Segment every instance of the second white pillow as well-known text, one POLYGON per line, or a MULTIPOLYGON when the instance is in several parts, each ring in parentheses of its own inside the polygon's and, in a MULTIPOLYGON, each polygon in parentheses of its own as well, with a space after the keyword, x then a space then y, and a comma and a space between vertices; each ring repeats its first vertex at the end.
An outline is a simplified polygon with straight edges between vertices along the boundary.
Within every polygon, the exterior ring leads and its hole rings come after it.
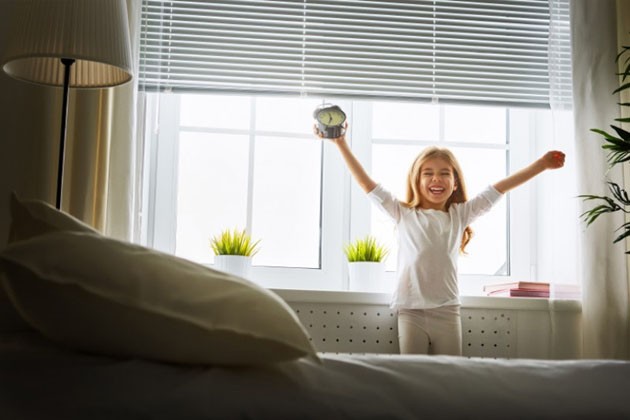
POLYGON ((0 255, 0 268, 5 272, 6 286, 11 298, 22 314, 33 326, 52 339, 77 349, 113 355, 140 357, 179 363, 230 365, 251 365, 284 361, 309 355, 316 358, 316 353, 305 330, 291 308, 274 293, 243 279, 205 267, 187 260, 136 245, 88 233, 70 232, 55 232, 12 244, 0 255))

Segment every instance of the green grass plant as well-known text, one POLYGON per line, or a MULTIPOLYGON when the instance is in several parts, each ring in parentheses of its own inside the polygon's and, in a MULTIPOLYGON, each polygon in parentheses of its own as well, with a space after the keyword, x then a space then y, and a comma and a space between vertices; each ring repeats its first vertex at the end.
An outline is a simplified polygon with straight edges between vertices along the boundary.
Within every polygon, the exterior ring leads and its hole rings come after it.
POLYGON ((379 262, 383 261, 389 252, 387 248, 381 244, 371 235, 367 235, 366 237, 357 239, 350 243, 344 246, 344 251, 348 261, 351 262, 379 262))
POLYGON ((259 246, 260 240, 253 241, 251 236, 244 230, 235 229, 227 229, 223 231, 218 235, 214 236, 210 241, 211 248, 215 255, 230 255, 253 256, 259 251, 259 246))

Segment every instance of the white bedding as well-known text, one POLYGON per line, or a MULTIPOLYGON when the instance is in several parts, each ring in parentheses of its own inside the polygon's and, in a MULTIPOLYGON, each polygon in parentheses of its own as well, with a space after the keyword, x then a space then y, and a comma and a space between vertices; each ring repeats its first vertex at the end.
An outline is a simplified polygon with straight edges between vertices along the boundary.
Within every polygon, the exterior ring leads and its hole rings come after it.
POLYGON ((630 419, 630 362, 593 360, 579 361, 504 360, 472 359, 442 356, 323 355, 321 364, 306 359, 260 368, 221 368, 172 365, 136 359, 117 359, 79 353, 58 347, 34 332, 0 334, 0 416, 4 419, 236 419, 381 419, 460 418, 483 419, 505 418, 542 419, 630 419))

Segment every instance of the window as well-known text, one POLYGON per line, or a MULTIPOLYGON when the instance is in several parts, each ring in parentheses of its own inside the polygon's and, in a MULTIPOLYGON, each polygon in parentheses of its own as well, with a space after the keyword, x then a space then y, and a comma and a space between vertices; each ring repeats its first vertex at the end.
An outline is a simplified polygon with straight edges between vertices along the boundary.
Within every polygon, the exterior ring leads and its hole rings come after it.
MULTIPOLYGON (((342 253, 343 243, 370 232, 386 243, 392 252, 387 261, 388 275, 395 276, 396 248, 392 223, 375 209, 351 179, 334 145, 324 143, 312 135, 312 111, 320 101, 313 99, 233 95, 149 94, 154 109, 159 110, 159 128, 149 144, 154 160, 147 165, 154 169, 150 183, 153 187, 150 245, 203 264, 213 264, 213 256, 208 245, 210 238, 224 228, 247 228, 263 246, 254 260, 254 276, 271 288, 344 289, 347 268, 342 253)), ((350 114, 352 149, 374 178, 400 197, 404 197, 405 178, 411 162, 424 147, 437 144, 451 149, 460 160, 470 197, 506 175, 513 168, 524 166, 536 155, 530 140, 548 111, 494 107, 420 104, 411 102, 375 101, 336 101, 350 114)), ((526 226, 533 224, 530 200, 531 191, 514 192, 472 225, 475 235, 468 248, 468 255, 460 257, 460 274, 468 279, 468 293, 475 293, 482 282, 505 281, 507 277, 530 278, 529 270, 533 263, 529 251, 533 238, 526 226)))
POLYGON ((339 288, 332 273, 342 263, 342 256, 337 254, 342 242, 343 183, 338 181, 344 177, 342 163, 330 158, 335 153, 312 135, 312 111, 320 101, 255 96, 176 94, 149 95, 149 110, 155 110, 160 130, 148 135, 151 160, 146 165, 154 169, 148 182, 152 187, 148 202, 153 214, 149 216, 147 242, 156 248, 206 264, 214 263, 208 240, 224 229, 245 228, 261 241, 260 251, 255 257, 255 274, 264 278, 274 287, 290 287, 339 288), (290 280, 297 277, 304 280, 303 286, 290 280), (336 251, 331 248, 328 243, 336 244, 336 251))
MULTIPOLYGON (((411 161, 426 146, 435 144, 450 148, 461 162, 470 196, 536 157, 542 145, 548 143, 549 103, 570 104, 570 55, 568 37, 568 7, 565 1, 521 1, 504 4, 492 2, 332 2, 324 8, 321 2, 191 2, 144 0, 140 84, 146 100, 145 244, 206 264, 214 263, 208 240, 224 228, 247 228, 262 245, 254 260, 253 276, 267 287, 345 290, 347 270, 342 248, 347 241, 371 232, 388 244, 392 252, 388 260, 388 275, 394 276, 396 253, 392 224, 374 208, 350 178, 336 148, 315 138, 311 131, 313 109, 323 100, 339 104, 350 117, 352 149, 375 179, 402 198, 405 179, 411 161), (549 54, 550 23, 565 30, 552 38, 556 54, 549 54)), ((476 233, 468 248, 469 255, 460 258, 461 289, 464 294, 477 294, 483 283, 513 279, 536 279, 537 245, 543 238, 536 229, 540 212, 534 203, 539 192, 534 185, 518 189, 472 226, 476 233)))

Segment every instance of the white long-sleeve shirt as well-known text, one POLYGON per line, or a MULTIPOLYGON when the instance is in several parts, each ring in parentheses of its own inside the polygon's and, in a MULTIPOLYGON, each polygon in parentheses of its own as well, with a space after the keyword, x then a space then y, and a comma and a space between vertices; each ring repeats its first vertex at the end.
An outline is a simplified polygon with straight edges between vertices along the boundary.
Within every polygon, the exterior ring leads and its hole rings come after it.
POLYGON ((448 212, 430 209, 411 209, 402 205, 393 195, 379 184, 368 195, 372 202, 394 221, 398 231, 398 266, 397 270, 398 284, 393 295, 391 308, 427 309, 443 306, 460 304, 457 276, 457 264, 462 235, 465 228, 478 217, 490 210, 503 195, 490 185, 480 194, 464 203, 451 204, 448 212))

